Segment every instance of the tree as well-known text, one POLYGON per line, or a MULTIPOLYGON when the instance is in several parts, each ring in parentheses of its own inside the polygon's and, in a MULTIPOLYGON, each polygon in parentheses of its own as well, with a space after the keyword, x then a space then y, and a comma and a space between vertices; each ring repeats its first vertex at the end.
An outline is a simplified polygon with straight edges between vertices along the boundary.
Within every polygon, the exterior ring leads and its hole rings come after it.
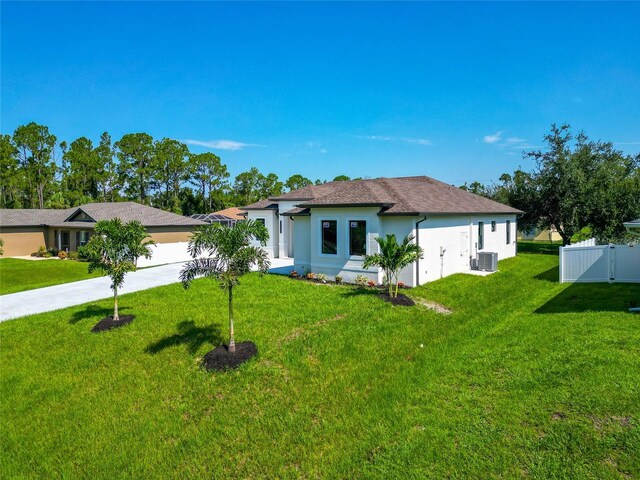
POLYGON ((349 176, 345 175, 339 175, 334 178, 333 181, 348 181, 352 179, 349 176))
POLYGON ((151 188, 152 174, 153 140, 151 136, 145 133, 134 133, 132 134, 126 134, 115 144, 119 161, 118 172, 124 184, 125 192, 129 198, 148 204, 148 195, 151 188))
POLYGON ((253 167, 249 171, 243 172, 236 176, 233 188, 235 196, 235 203, 242 206, 250 204, 261 199, 260 194, 260 190, 264 177, 257 168, 253 167))
POLYGON ((10 135, 0 135, 0 208, 22 208, 23 192, 24 185, 22 171, 19 164, 18 157, 18 151, 13 143, 10 135))
POLYGON ((1 257, 4 253, 4 248, 3 250, 4 245, 4 241, 1 237, 0 240, 0 255, 1 257))
POLYGON ((536 160, 536 168, 531 176, 531 181, 525 196, 531 200, 529 208, 520 208, 531 212, 541 228, 554 227, 562 237, 564 246, 570 244, 572 236, 585 227, 590 227, 600 242, 610 242, 622 239, 626 233, 622 224, 625 220, 640 214, 640 158, 628 156, 614 149, 611 143, 590 141, 582 131, 574 139, 568 124, 558 127, 554 124, 551 128, 551 133, 544 137, 548 145, 548 150, 531 152, 525 155, 536 160))
POLYGON ((100 185, 100 173, 103 167, 100 163, 100 159, 93 147, 91 140, 85 137, 80 137, 70 144, 69 149, 63 148, 63 165, 62 169, 63 173, 63 191, 69 206, 74 206, 89 202, 98 198, 100 185))
POLYGON ((111 137, 107 132, 103 132, 100 138, 100 143, 95 149, 95 155, 100 166, 98 174, 100 194, 98 198, 102 201, 116 201, 119 197, 120 184, 119 186, 117 166, 114 160, 115 151, 112 145, 111 137))
POLYGON ((234 227, 225 226, 216 223, 204 226, 195 231, 189 244, 189 252, 194 259, 185 265, 179 275, 185 289, 189 287, 194 279, 199 276, 204 276, 217 280, 220 287, 228 293, 229 339, 228 351, 235 354, 233 304, 233 288, 239 284, 239 278, 243 275, 250 272, 252 265, 256 265, 261 274, 267 273, 270 265, 267 252, 263 249, 269 237, 267 229, 263 225, 252 220, 236 223, 234 227), (251 244, 253 239, 257 240, 261 246, 255 246, 251 244), (197 258, 204 253, 208 253, 209 258, 197 258))
POLYGON ((192 154, 189 159, 189 176, 188 181, 198 189, 198 192, 205 210, 198 213, 209 213, 224 206, 223 197, 229 187, 228 181, 229 175, 226 165, 222 164, 220 158, 212 153, 208 152, 200 154, 192 154))
POLYGON ((154 143, 154 157, 152 163, 152 168, 155 185, 158 190, 159 206, 175 213, 181 213, 179 196, 181 184, 188 176, 188 165, 189 151, 187 145, 172 139, 164 138, 154 143))
POLYGON ((270 173, 265 176, 261 176, 260 181, 258 185, 258 195, 259 199, 263 199, 280 195, 283 193, 283 183, 279 181, 278 176, 274 173, 270 173))
POLYGON ((25 173, 27 185, 32 207, 44 208, 45 199, 55 179, 56 169, 54 157, 55 152, 56 136, 50 133, 47 127, 33 122, 20 126, 14 131, 13 140, 18 151, 20 165, 25 173))
POLYGON ((375 238, 380 247, 380 253, 370 255, 366 255, 363 264, 363 268, 367 269, 373 266, 378 266, 383 270, 388 286, 389 297, 397 297, 398 289, 398 277, 402 269, 422 258, 424 254, 423 249, 416 244, 412 242, 415 236, 411 235, 406 236, 401 244, 398 244, 395 234, 387 234, 385 238, 375 238))
POLYGON ((296 190, 313 184, 313 181, 299 174, 294 174, 288 178, 284 185, 289 191, 296 190))
POLYGON ((148 234, 140 222, 134 221, 125 224, 118 218, 96 222, 94 229, 95 233, 89 240, 85 247, 89 264, 88 269, 89 273, 98 270, 109 276, 112 282, 111 287, 114 293, 114 308, 113 321, 119 321, 118 304, 118 288, 121 288, 124 282, 125 275, 129 272, 136 270, 137 259, 142 256, 149 259, 152 253, 150 247, 155 244, 152 240, 146 240, 148 234))

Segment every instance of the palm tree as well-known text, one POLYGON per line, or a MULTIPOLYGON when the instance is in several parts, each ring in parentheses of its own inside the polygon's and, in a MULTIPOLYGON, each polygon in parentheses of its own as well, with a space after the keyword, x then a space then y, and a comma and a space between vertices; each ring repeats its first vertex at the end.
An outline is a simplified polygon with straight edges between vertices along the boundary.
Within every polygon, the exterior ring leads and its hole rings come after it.
POLYGON ((380 253, 365 256, 363 267, 368 268, 375 266, 382 268, 388 284, 390 298, 397 297, 398 289, 398 277, 401 270, 419 259, 423 258, 423 249, 413 242, 414 235, 407 235, 404 239, 402 243, 398 245, 395 234, 387 234, 385 238, 375 238, 380 247, 380 253))
POLYGON ((180 274, 180 278, 185 288, 189 287, 192 281, 199 276, 209 277, 218 281, 220 287, 228 293, 229 339, 228 351, 234 354, 236 350, 234 336, 233 303, 233 289, 239 282, 239 277, 251 271, 251 266, 256 265, 261 274, 268 273, 270 263, 267 252, 261 247, 265 246, 269 236, 268 232, 264 225, 251 220, 236 223, 233 227, 215 223, 202 227, 195 231, 189 243, 189 252, 194 259, 186 264, 180 274), (209 253, 209 258, 197 258, 203 253, 209 253), (257 240, 261 246, 252 245, 253 238, 257 240))
POLYGON ((126 273, 136 270, 137 257, 143 256, 150 259, 152 253, 150 247, 156 243, 151 240, 146 240, 148 236, 146 230, 139 221, 132 221, 125 224, 118 218, 96 222, 94 230, 95 234, 90 238, 85 247, 89 263, 88 269, 90 273, 97 270, 101 271, 111 278, 112 283, 111 287, 114 293, 114 308, 113 321, 119 321, 118 304, 118 288, 122 287, 126 273))

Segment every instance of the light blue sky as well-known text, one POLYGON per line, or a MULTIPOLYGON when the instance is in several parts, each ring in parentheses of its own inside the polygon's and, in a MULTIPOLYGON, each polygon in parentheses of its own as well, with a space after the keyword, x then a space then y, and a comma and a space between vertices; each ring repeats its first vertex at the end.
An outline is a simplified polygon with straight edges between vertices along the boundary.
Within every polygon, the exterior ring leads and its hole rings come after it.
POLYGON ((165 136, 190 142, 192 151, 213 151, 221 156, 233 175, 254 166, 285 178, 294 173, 328 180, 339 174, 374 177, 425 174, 456 184, 476 179, 487 182, 521 165, 529 169, 530 163, 522 160, 521 150, 539 145, 552 122, 568 122, 593 138, 613 141, 628 154, 640 152, 640 3, 203 3, 148 2, 144 3, 1 3, 2 71, 1 131, 10 134, 18 125, 31 121, 47 124, 60 139, 72 140, 82 134, 96 140, 105 129, 117 140, 123 133, 145 131, 157 138, 165 136))

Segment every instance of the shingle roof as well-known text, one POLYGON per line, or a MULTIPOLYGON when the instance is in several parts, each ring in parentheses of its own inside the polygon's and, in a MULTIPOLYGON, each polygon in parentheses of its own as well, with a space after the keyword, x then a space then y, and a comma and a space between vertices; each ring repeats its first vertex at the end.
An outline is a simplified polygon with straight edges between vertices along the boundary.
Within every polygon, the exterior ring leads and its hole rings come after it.
POLYGON ((339 181, 318 185, 312 185, 253 204, 245 209, 258 209, 278 200, 300 200, 296 207, 305 208, 314 208, 334 206, 378 206, 382 208, 381 215, 451 214, 488 213, 503 213, 520 214, 522 211, 477 195, 426 176, 382 178, 367 180, 339 181))
POLYGON ((278 205, 269 199, 265 199, 240 208, 242 210, 254 210, 273 209, 277 209, 278 205))
POLYGON ((35 226, 48 225, 53 222, 54 223, 63 222, 75 209, 0 209, 0 226, 35 226))
POLYGON ((244 220, 246 213, 241 210, 240 208, 236 207, 232 207, 224 209, 212 213, 219 215, 223 215, 233 220, 244 220))
POLYGON ((124 222, 139 220, 143 226, 193 226, 204 225, 204 222, 134 202, 106 202, 102 203, 91 203, 68 209, 0 209, 0 226, 33 226, 42 225, 62 227, 92 227, 95 222, 75 221, 71 220, 80 209, 95 221, 106 220, 118 217, 124 222))

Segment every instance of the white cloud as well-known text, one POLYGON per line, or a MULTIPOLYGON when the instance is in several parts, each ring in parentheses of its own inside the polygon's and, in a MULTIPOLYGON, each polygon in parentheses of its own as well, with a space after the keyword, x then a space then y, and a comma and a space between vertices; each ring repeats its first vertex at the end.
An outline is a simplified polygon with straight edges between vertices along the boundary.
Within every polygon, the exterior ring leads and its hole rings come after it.
POLYGON ((499 142, 503 133, 503 131, 499 131, 494 134, 490 135, 487 135, 483 137, 483 142, 487 143, 492 144, 499 142))
POLYGON ((364 136, 356 136, 356 138, 368 139, 369 140, 384 141, 401 142, 420 145, 432 145, 432 142, 430 140, 421 138, 403 137, 399 137, 380 135, 366 135, 364 136))
POLYGON ((223 139, 217 140, 203 141, 199 140, 188 139, 182 141, 187 144, 192 145, 202 146, 207 148, 224 150, 235 151, 241 150, 247 147, 260 147, 264 145, 246 143, 232 140, 223 139))
POLYGON ((507 138, 505 141, 506 144, 512 144, 521 143, 525 141, 525 140, 520 138, 514 137, 509 137, 511 138, 507 138))

